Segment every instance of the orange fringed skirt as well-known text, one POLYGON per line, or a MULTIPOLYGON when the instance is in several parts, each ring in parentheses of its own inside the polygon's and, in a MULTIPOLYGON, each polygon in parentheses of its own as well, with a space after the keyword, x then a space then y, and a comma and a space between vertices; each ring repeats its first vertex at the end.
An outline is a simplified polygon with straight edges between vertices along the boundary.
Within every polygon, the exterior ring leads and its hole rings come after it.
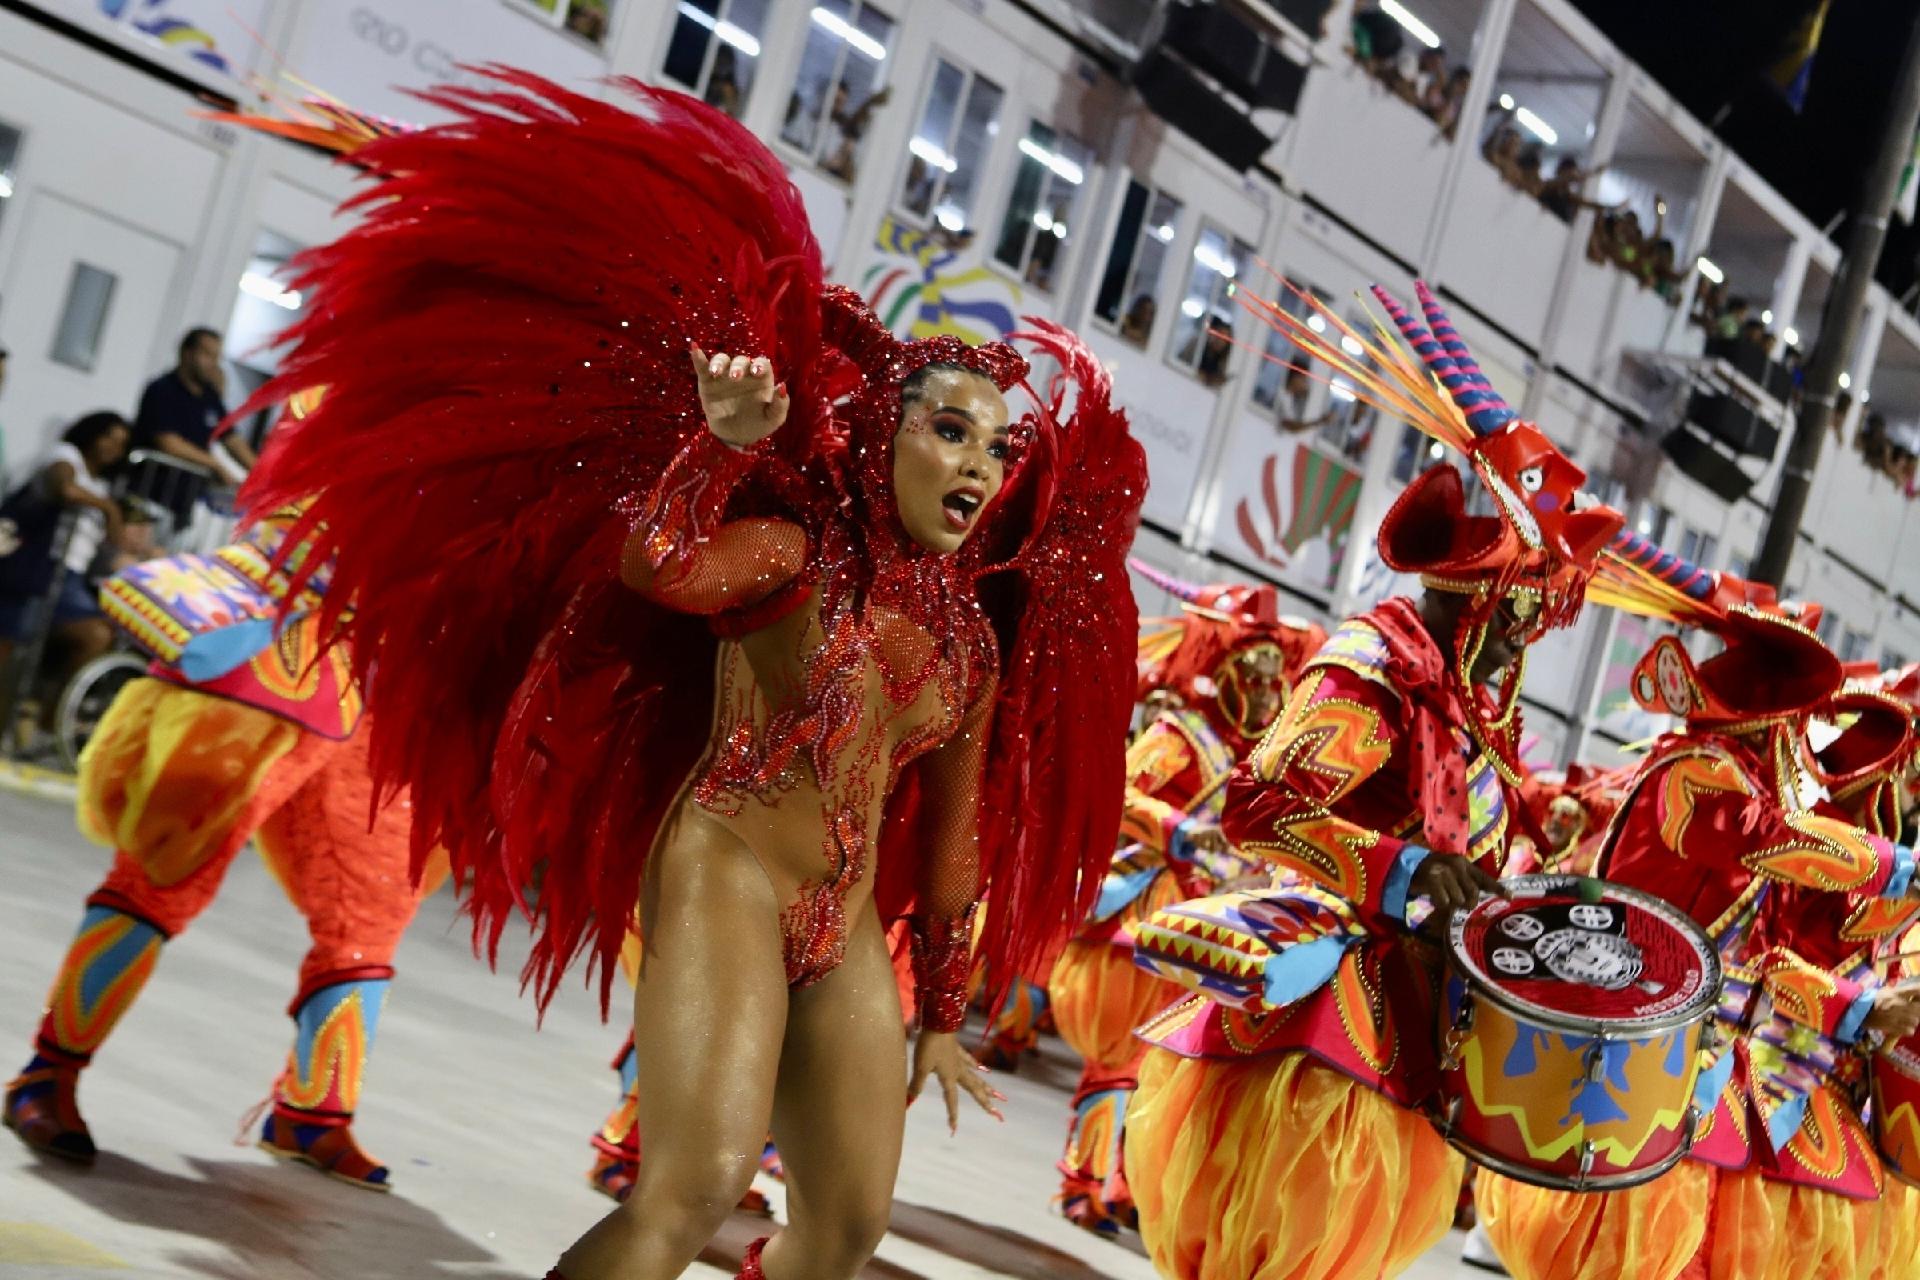
POLYGON ((1691 1280, 1798 1280, 1811 1276, 1826 1280, 1872 1280, 1881 1273, 1877 1265, 1881 1202, 1856 1200, 1808 1187, 1768 1180, 1752 1169, 1738 1172, 1718 1171, 1711 1212, 1699 1262, 1686 1275, 1691 1280))
POLYGON ((1866 1273, 1874 1280, 1909 1280, 1920 1275, 1920 1191, 1888 1174, 1882 1198, 1875 1205, 1874 1268, 1866 1273))
POLYGON ((1662 1177, 1632 1189, 1604 1194, 1550 1190, 1523 1184, 1484 1170, 1474 1183, 1479 1222, 1515 1280, 1675 1280, 1694 1258, 1704 1240, 1716 1169, 1693 1161, 1683 1161, 1662 1177))
POLYGON ((1465 1163, 1422 1117, 1301 1053, 1232 1061, 1187 1059, 1153 1048, 1142 1065, 1140 1087, 1127 1117, 1129 1182, 1140 1212, 1140 1230, 1159 1274, 1169 1280, 1368 1280, 1397 1275, 1448 1233, 1453 1217, 1465 1163))
POLYGON ((1054 965, 1048 991, 1055 1025, 1062 1038, 1081 1056, 1090 1070, 1108 1073, 1125 1072, 1144 1049, 1132 1032, 1185 994, 1180 988, 1134 965, 1131 950, 1104 942, 1070 942, 1054 965))

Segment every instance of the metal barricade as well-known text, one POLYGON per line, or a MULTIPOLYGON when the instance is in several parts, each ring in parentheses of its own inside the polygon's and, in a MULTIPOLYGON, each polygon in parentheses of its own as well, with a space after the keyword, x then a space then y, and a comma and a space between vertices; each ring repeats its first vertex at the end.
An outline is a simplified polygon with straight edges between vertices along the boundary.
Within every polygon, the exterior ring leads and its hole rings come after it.
POLYGON ((230 540, 237 520, 230 492, 218 486, 213 473, 201 466, 152 449, 133 449, 115 489, 116 496, 140 499, 164 514, 164 524, 156 541, 169 554, 191 551, 209 552, 230 540))

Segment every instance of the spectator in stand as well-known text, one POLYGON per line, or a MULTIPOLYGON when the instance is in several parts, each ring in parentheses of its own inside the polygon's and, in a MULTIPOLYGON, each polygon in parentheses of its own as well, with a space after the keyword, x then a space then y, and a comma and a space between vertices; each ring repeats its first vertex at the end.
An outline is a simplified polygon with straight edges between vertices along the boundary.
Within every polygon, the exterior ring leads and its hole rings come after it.
POLYGON ((1414 77, 1408 88, 1413 102, 1426 114, 1433 117, 1445 88, 1447 73, 1444 49, 1437 47, 1423 47, 1418 54, 1414 77))
POLYGON ((1307 413, 1311 402, 1312 380, 1302 368, 1289 366, 1286 373, 1280 414, 1276 424, 1284 434, 1297 434, 1319 429, 1331 421, 1335 415, 1331 404, 1317 417, 1309 419, 1307 413))
POLYGON ((1687 275, 1676 267, 1676 247, 1671 239, 1663 236, 1654 241, 1644 260, 1639 279, 1642 286, 1651 289, 1670 306, 1679 302, 1680 287, 1685 283, 1687 275))
POLYGON ((704 97, 706 102, 733 118, 739 118, 743 96, 736 72, 736 62, 732 48, 723 44, 716 52, 704 97))
POLYGON ((1398 60, 1404 48, 1404 30, 1398 22, 1375 4, 1356 9, 1351 24, 1353 54, 1369 73, 1396 90, 1405 81, 1398 68, 1398 60))
POLYGON ((1509 184, 1518 186, 1518 162, 1523 142, 1516 126, 1503 124, 1490 135, 1483 147, 1483 156, 1509 184))
POLYGON ((1837 444, 1845 445, 1845 423, 1854 403, 1850 391, 1841 391, 1831 412, 1830 426, 1837 444))
POLYGON ((1513 185, 1526 194, 1538 199, 1544 193, 1545 183, 1543 171, 1544 151, 1536 144, 1525 147, 1515 159, 1513 185))
POLYGON ((1638 277, 1642 259, 1647 247, 1647 237, 1634 211, 1622 208, 1618 213, 1612 229, 1612 262, 1630 275, 1638 277))
POLYGON ((1690 322, 1705 331, 1711 336, 1715 333, 1720 315, 1728 304, 1728 284, 1723 280, 1719 282, 1706 281, 1699 288, 1690 322))
MULTIPOLYGON (((90 572, 105 543, 118 548, 125 527, 120 507, 109 491, 110 477, 127 455, 132 431, 120 413, 104 410, 88 414, 69 427, 41 467, 0 503, 0 516, 10 523, 17 546, 0 560, 0 664, 4 664, 17 643, 26 641, 39 615, 36 607, 53 591, 57 569, 64 564, 65 572, 53 599, 51 642, 61 650, 60 684, 112 644, 112 630, 99 609, 90 572), (61 560, 59 543, 70 511, 74 516, 61 560)), ((56 699, 47 700, 48 716, 56 699)))
POLYGON ((1715 318, 1711 336, 1721 341, 1732 341, 1740 336, 1748 320, 1751 304, 1745 297, 1733 296, 1715 318))
POLYGON ((1119 328, 1119 337, 1142 348, 1147 345, 1157 313, 1157 304, 1151 294, 1141 294, 1135 298, 1122 318, 1119 328))
POLYGON ((567 10, 565 21, 566 29, 596 45, 601 45, 605 39, 607 28, 606 0, 573 0, 567 10))
POLYGON ((852 106, 848 88, 844 82, 836 87, 830 107, 829 118, 835 133, 821 166, 828 173, 850 183, 855 180, 858 148, 875 111, 886 104, 890 97, 890 87, 883 87, 868 96, 857 106, 852 106))
POLYGON ((1586 199, 1582 193, 1586 182, 1601 172, 1600 168, 1590 171, 1583 171, 1574 157, 1565 155, 1557 163, 1553 176, 1544 183, 1540 196, 1541 204, 1557 218, 1565 222, 1571 222, 1581 208, 1589 208, 1599 211, 1609 207, 1586 199))
POLYGON ((1430 112, 1443 135, 1450 140, 1455 137, 1472 75, 1467 67, 1456 67, 1446 81, 1436 105, 1430 112))
POLYGON ((1184 343, 1178 357, 1183 362, 1194 362, 1197 376, 1208 387, 1219 387, 1228 375, 1228 362, 1231 350, 1232 316, 1216 311, 1209 314, 1207 326, 1184 343))
POLYGON ((1884 415, 1876 411, 1869 413, 1856 438, 1856 446, 1864 462, 1872 469, 1891 474, 1892 448, 1884 415))

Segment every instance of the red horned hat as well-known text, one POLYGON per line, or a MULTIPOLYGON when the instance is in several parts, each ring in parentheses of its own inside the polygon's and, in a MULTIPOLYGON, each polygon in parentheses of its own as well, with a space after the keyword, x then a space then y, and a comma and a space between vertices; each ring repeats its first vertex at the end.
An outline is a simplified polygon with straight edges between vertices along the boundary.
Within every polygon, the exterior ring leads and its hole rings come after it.
POLYGON ((1814 632, 1822 615, 1817 605, 1779 601, 1772 587, 1727 574, 1707 572, 1630 531, 1622 531, 1608 544, 1590 592, 1591 599, 1631 613, 1710 631, 1722 641, 1722 650, 1697 664, 1678 636, 1663 636, 1637 664, 1632 680, 1633 697, 1645 710, 1672 715, 1699 726, 1727 729, 1759 725, 1809 713, 1822 706, 1840 689, 1846 674, 1839 659, 1814 632))
POLYGON ((1231 738, 1255 738, 1266 726, 1250 722, 1235 660, 1260 648, 1272 649, 1279 659, 1283 695, 1302 665, 1326 640, 1324 628, 1303 619, 1281 616, 1277 589, 1267 584, 1231 584, 1193 585, 1165 574, 1135 559, 1129 567, 1182 602, 1181 614, 1149 624, 1140 640, 1137 695, 1141 700, 1154 691, 1166 690, 1207 715, 1216 729, 1231 738))
POLYGON ((1511 598, 1520 617, 1534 621, 1533 634, 1574 620, 1601 549, 1625 521, 1621 514, 1582 495, 1585 474, 1535 425, 1522 420, 1492 387, 1427 285, 1416 281, 1415 292, 1424 319, 1416 317, 1379 285, 1371 290, 1398 330, 1398 339, 1379 322, 1370 340, 1309 293, 1294 290, 1323 323, 1317 328, 1279 306, 1241 292, 1247 307, 1353 386, 1356 396, 1459 452, 1495 502, 1493 514, 1470 514, 1465 479, 1455 466, 1432 467, 1408 486, 1383 519, 1378 538, 1382 559, 1396 571, 1419 574, 1429 586, 1474 594, 1487 615, 1501 598, 1511 598))

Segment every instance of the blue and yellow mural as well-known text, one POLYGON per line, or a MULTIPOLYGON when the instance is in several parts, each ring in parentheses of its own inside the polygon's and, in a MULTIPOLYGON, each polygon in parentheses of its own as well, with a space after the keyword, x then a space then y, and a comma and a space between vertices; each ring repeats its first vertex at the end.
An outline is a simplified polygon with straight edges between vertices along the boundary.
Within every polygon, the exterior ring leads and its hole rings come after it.
POLYGON ((1023 293, 1018 285, 983 265, 962 266, 963 259, 972 257, 969 246, 955 246, 940 235, 913 227, 890 215, 879 225, 874 246, 879 257, 861 276, 860 292, 889 329, 903 337, 917 339, 946 334, 974 343, 994 340, 1016 328, 1023 293))

